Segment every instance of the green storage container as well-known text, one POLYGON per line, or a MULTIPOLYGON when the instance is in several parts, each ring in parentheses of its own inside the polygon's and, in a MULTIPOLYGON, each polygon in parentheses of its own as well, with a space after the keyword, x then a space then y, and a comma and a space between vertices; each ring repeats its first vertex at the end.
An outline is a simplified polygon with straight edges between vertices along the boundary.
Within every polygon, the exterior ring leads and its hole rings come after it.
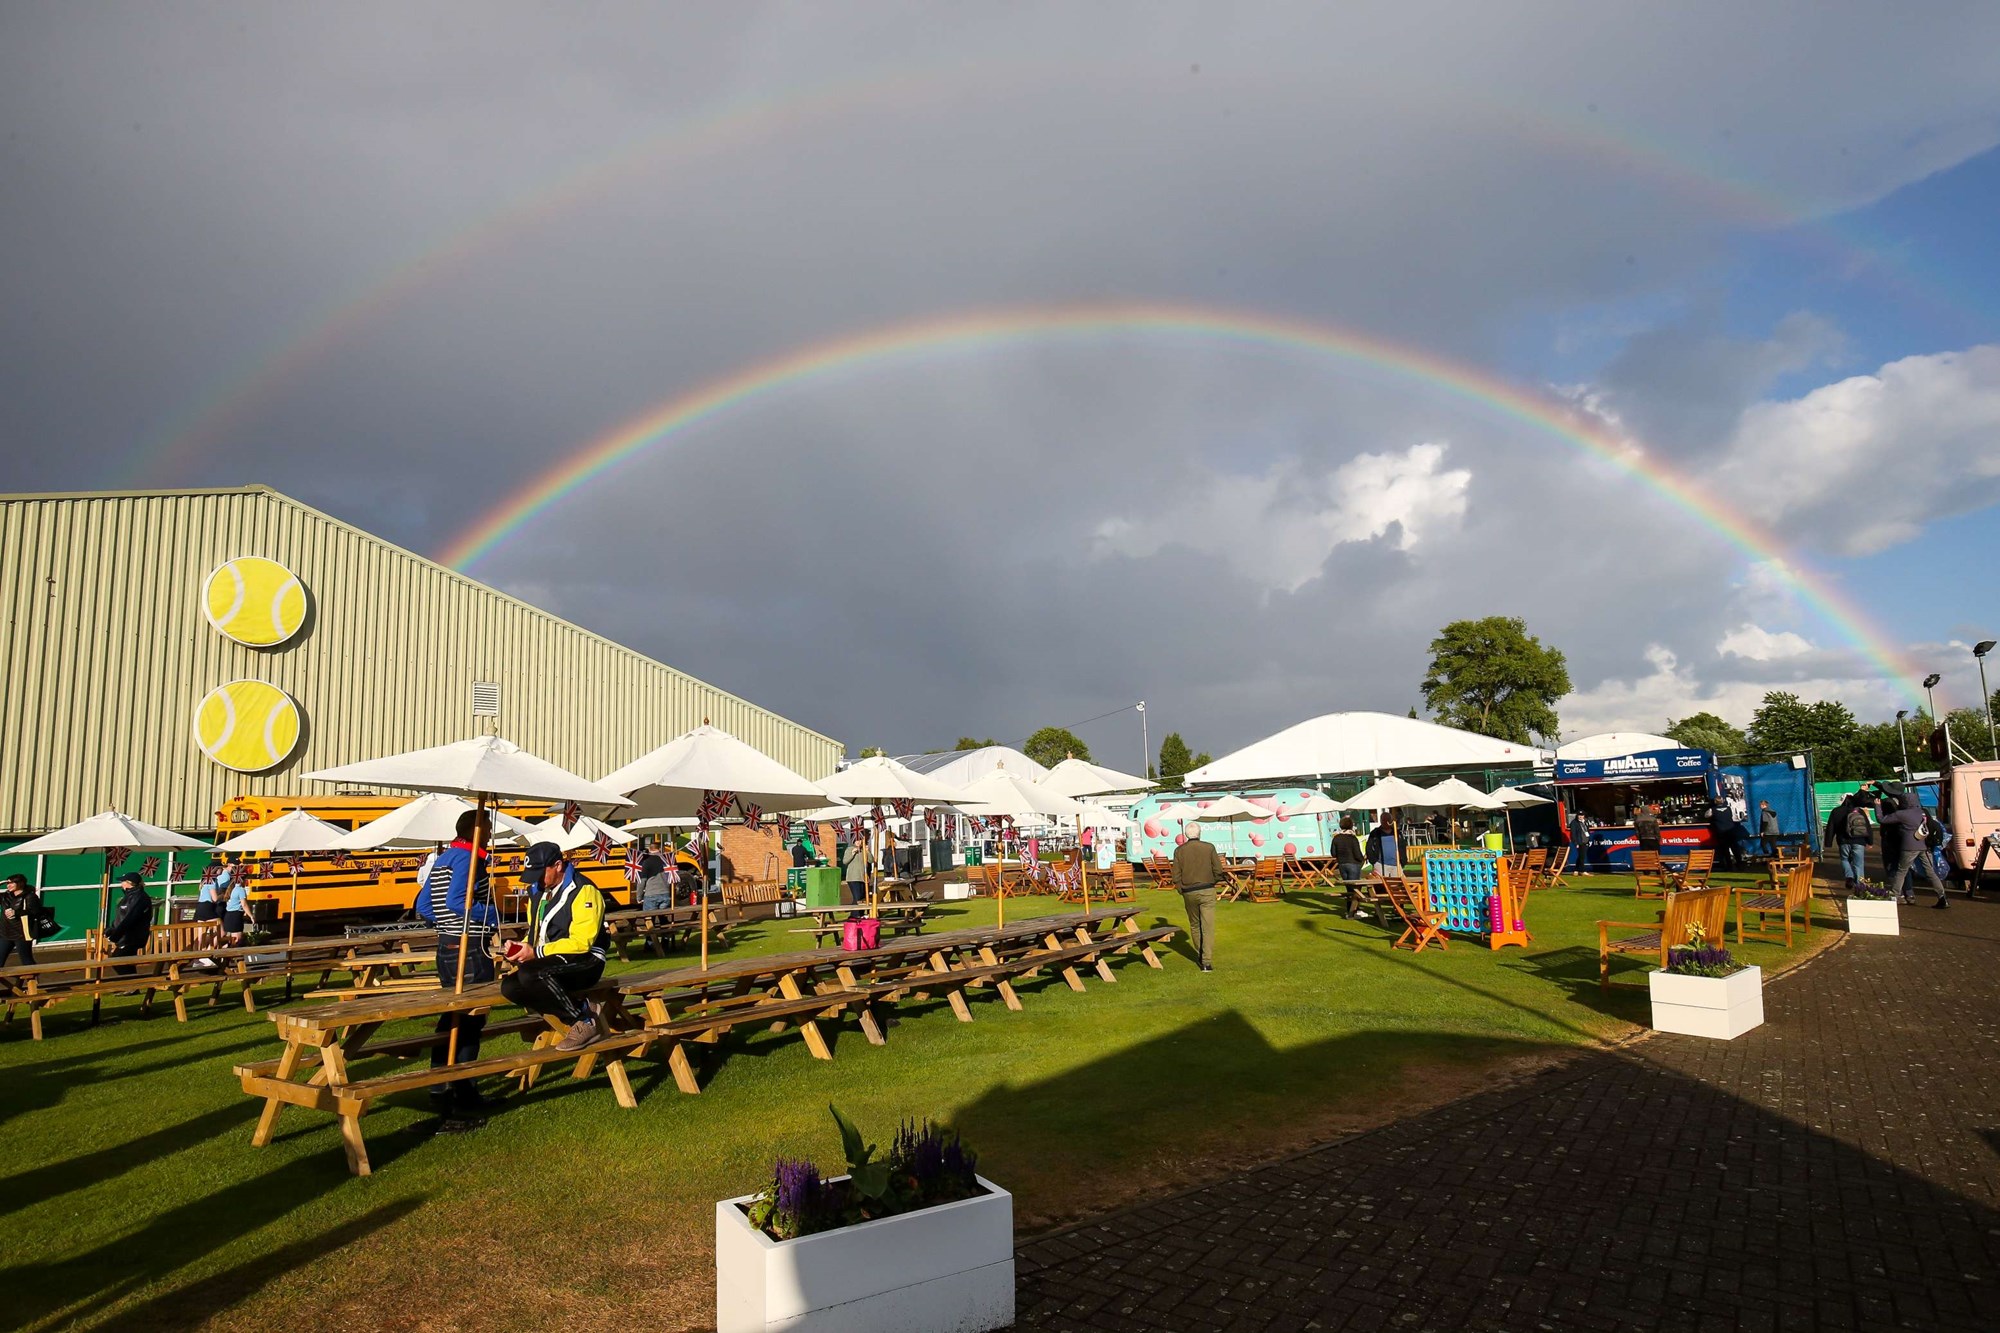
POLYGON ((842 905, 842 889, 838 869, 830 867, 799 867, 793 872, 800 876, 804 892, 804 900, 807 907, 830 907, 842 905))

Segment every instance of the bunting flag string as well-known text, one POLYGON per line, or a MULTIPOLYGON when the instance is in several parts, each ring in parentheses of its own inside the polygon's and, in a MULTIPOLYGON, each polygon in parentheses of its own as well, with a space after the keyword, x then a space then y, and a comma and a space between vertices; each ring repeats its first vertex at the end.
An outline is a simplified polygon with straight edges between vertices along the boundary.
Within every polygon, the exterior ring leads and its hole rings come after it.
POLYGON ((737 807, 745 828, 754 830, 761 829, 763 825, 763 820, 761 806, 755 803, 748 803, 738 800, 737 807))
POLYGON ((212 885, 220 878, 222 866, 212 863, 203 869, 199 882, 201 887, 206 888, 212 885))
POLYGON ((610 861, 612 842, 607 831, 600 830, 592 845, 595 859, 600 862, 610 861))
POLYGON ((288 857, 288 869, 295 876, 303 871, 304 865, 304 857, 296 852, 288 857))
POLYGON ((141 865, 138 873, 143 877, 149 878, 158 873, 160 866, 160 858, 156 856, 148 856, 141 865))
POLYGON ((352 859, 349 853, 343 850, 335 850, 329 854, 329 863, 335 870, 345 870, 350 866, 352 859))
POLYGON ((130 849, 123 847, 108 847, 105 853, 107 869, 115 872, 131 855, 130 849))
POLYGON ((569 801, 564 804, 561 811, 563 832, 569 833, 582 816, 581 806, 576 801, 569 801))
POLYGON ((640 844, 636 841, 628 845, 624 865, 624 873, 628 883, 635 884, 640 880, 640 863, 641 857, 640 844))
POLYGON ((713 822, 725 816, 735 798, 733 791, 705 790, 697 811, 697 821, 699 828, 705 832, 713 822))
POLYGON ((789 815, 780 812, 773 818, 781 844, 789 844, 792 839, 792 821, 789 815))
POLYGON ((926 825, 934 840, 940 836, 940 817, 937 809, 926 809, 924 816, 926 825))
POLYGON ((874 825, 878 830, 886 827, 887 815, 879 801, 872 807, 872 817, 874 825))
POLYGON ((372 865, 367 869, 367 879, 371 884, 380 883, 382 876, 382 870, 380 866, 372 865))
POLYGON ((914 801, 910 798, 894 798, 891 804, 897 818, 909 819, 914 813, 914 801))

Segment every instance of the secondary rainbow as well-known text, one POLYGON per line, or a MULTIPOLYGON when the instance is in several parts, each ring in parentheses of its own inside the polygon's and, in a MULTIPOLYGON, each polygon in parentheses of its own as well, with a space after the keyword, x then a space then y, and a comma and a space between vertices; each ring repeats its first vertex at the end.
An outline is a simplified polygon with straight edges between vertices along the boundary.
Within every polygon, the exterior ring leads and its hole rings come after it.
POLYGON ((1896 648, 1830 585, 1787 553, 1769 533, 1625 439, 1553 401, 1477 367, 1355 329, 1257 311, 1140 303, 983 310, 896 323, 807 345, 682 393, 582 447, 483 514, 445 547, 438 559, 459 569, 473 565, 551 505, 635 455, 732 411, 844 375, 920 359, 1051 340, 1124 337, 1262 346, 1327 357, 1434 388, 1545 433, 1624 472, 1757 561, 1770 563, 1803 602, 1873 663, 1898 690, 1920 703, 1913 673, 1896 648))

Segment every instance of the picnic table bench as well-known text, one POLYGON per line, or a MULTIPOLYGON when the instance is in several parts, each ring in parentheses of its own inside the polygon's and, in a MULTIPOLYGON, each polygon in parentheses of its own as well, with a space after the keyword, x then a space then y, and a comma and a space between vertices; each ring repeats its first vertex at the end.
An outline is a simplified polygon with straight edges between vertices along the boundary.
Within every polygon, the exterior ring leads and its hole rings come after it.
MULTIPOLYGON (((790 928, 791 933, 811 934, 820 945, 841 935, 847 918, 858 914, 868 914, 868 904, 802 907, 799 916, 814 918, 814 924, 790 928)), ((874 914, 892 934, 921 933, 932 907, 929 902, 914 901, 905 903, 882 903, 874 914)))
POLYGON ((1072 987, 1083 989, 1077 968, 1090 967, 1111 981, 1108 958, 1137 950, 1153 968, 1161 966, 1150 945, 1177 932, 1173 927, 1139 930, 1133 908, 1071 914, 903 940, 869 951, 816 950, 713 962, 707 969, 687 966, 607 978, 588 994, 598 1009, 601 1037, 578 1052, 555 1050, 562 1026, 533 1014, 489 1024, 485 1036, 519 1035, 527 1044, 519 1050, 434 1069, 426 1062, 367 1077, 355 1077, 358 1061, 428 1055, 449 1034, 433 1031, 378 1040, 384 1025, 488 1012, 505 1003, 497 982, 451 991, 358 993, 343 1001, 277 1010, 269 1016, 285 1047, 279 1056, 234 1067, 246 1093, 265 1100, 252 1143, 267 1145, 284 1106, 308 1107, 338 1116, 347 1164, 356 1175, 370 1172, 361 1122, 371 1104, 391 1094, 489 1074, 515 1077, 527 1089, 542 1068, 570 1062, 572 1079, 588 1078, 600 1064, 619 1106, 637 1106, 626 1064, 641 1057, 665 1061, 682 1092, 700 1092, 688 1047, 716 1044, 731 1030, 797 1026, 816 1059, 833 1056, 819 1025, 857 1011, 869 1042, 886 1040, 872 1005, 943 994, 965 1022, 964 991, 990 985, 1018 1009, 1011 982, 1043 968, 1061 972, 1072 987))
POLYGON ((187 994, 211 986, 211 1005, 230 981, 239 984, 244 1009, 256 1012, 255 988, 260 982, 317 974, 320 986, 335 973, 349 973, 361 987, 429 962, 430 952, 413 949, 405 936, 303 939, 292 943, 66 960, 0 970, 0 998, 9 1022, 17 1005, 27 1009, 34 1040, 43 1039, 42 1012, 67 1000, 91 999, 94 1011, 105 997, 139 995, 143 1012, 149 1012, 156 993, 171 997, 178 1021, 187 1022, 187 994))

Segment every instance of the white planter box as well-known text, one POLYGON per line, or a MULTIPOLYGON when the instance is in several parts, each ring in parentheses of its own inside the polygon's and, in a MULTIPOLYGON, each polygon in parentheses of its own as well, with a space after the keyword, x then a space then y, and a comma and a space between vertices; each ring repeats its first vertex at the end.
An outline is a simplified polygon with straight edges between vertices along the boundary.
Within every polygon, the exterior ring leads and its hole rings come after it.
POLYGON ((1899 935, 1899 918, 1896 901, 1892 899, 1875 900, 1852 897, 1846 899, 1848 930, 1850 934, 1899 935))
POLYGON ((956 901, 968 899, 971 895, 971 885, 966 882, 949 882, 942 885, 942 898, 946 901, 956 901))
POLYGON ((779 1329, 801 1333, 968 1333, 1011 1326, 1016 1308, 1011 1194, 980 1177, 986 1195, 787 1241, 775 1241, 751 1225, 743 1209, 755 1196, 720 1201, 716 1206, 717 1333, 747 1333, 779 1329))
POLYGON ((1761 968, 1752 965, 1722 978, 1683 976, 1655 970, 1649 974, 1653 1024, 1655 1030, 1729 1040, 1762 1024, 1761 968))

